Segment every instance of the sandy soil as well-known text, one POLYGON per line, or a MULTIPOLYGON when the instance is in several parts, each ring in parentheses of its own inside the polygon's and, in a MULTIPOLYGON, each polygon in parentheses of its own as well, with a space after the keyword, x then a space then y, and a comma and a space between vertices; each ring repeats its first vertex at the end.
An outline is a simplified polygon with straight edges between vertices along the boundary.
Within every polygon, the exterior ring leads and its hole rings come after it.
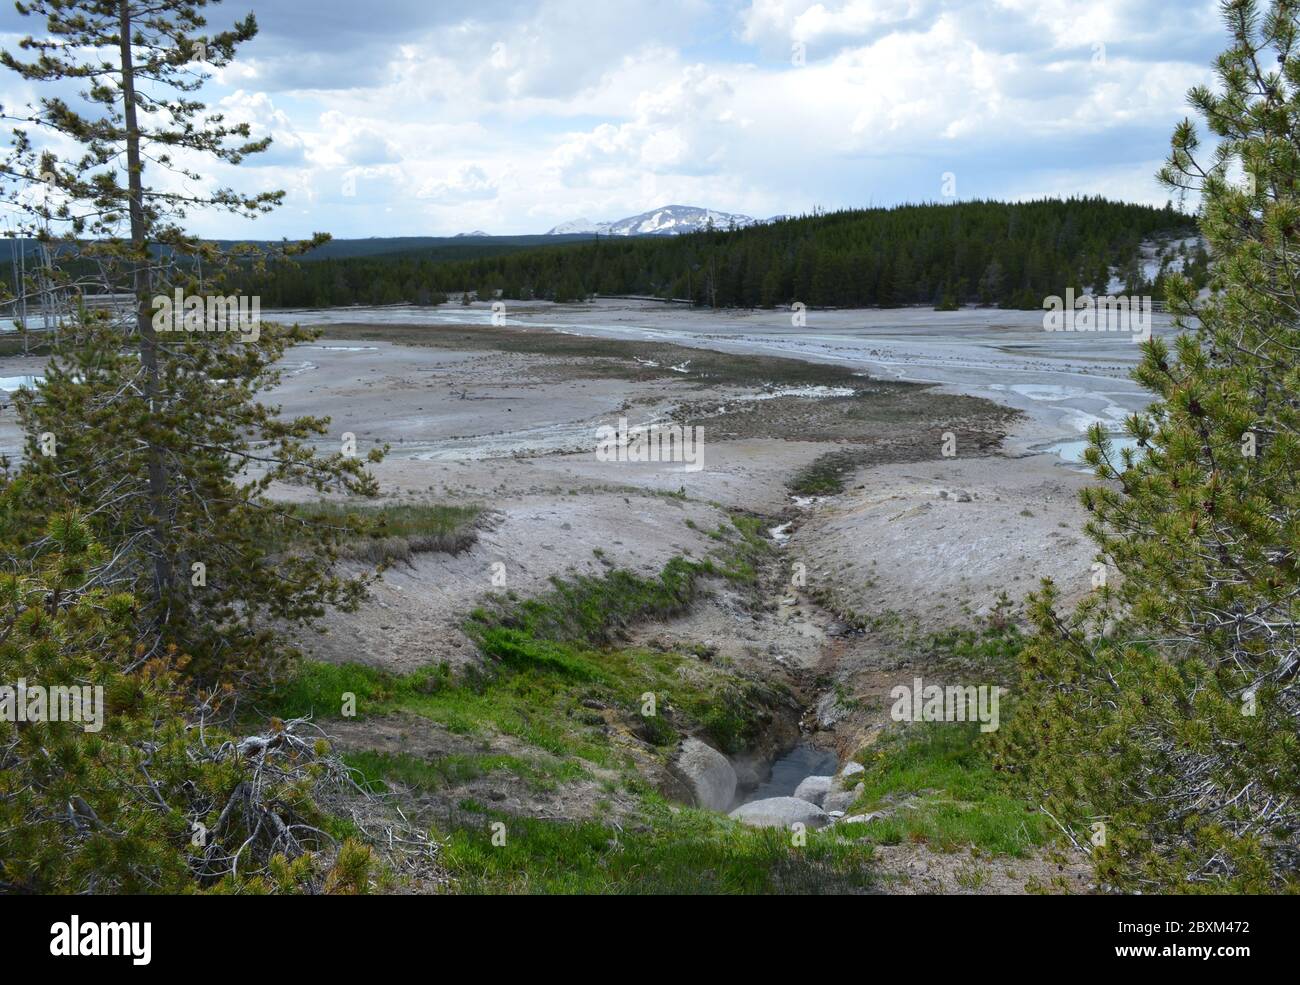
MULTIPOLYGON (((435 659, 458 667, 476 659, 459 626, 466 613, 495 587, 530 594, 543 589, 551 575, 598 573, 611 564, 651 575, 674 555, 705 556, 712 545, 706 533, 727 522, 728 508, 799 522, 802 511, 785 487, 793 472, 848 442, 879 462, 940 458, 941 433, 951 428, 963 435, 958 447, 980 450, 995 446, 1003 423, 990 406, 913 387, 877 386, 863 378, 857 396, 778 396, 757 385, 707 385, 686 374, 646 377, 639 362, 584 355, 570 357, 464 350, 455 338, 447 346, 399 344, 364 337, 295 349, 274 399, 286 414, 328 414, 333 435, 355 432, 363 452, 369 444, 390 444, 390 456, 373 470, 391 500, 477 501, 492 510, 475 547, 457 556, 424 555, 388 572, 359 613, 330 615, 305 647, 320 659, 362 662, 403 672, 435 659), (593 449, 596 428, 624 416, 631 422, 679 419, 705 428, 705 463, 698 472, 676 463, 600 462, 593 449)), ((720 625, 684 627, 680 632, 718 636, 738 656, 754 649, 787 666, 817 665, 821 633, 800 610, 781 607, 759 627, 724 607, 697 617, 720 625)), ((863 544, 831 527, 826 556, 809 552, 810 569, 856 562, 863 544)), ((874 537, 870 515, 857 524, 850 509, 844 526, 874 537)), ((803 522, 822 522, 818 506, 803 522)), ((279 488, 277 494, 296 498, 300 490, 279 488)), ((955 516, 944 537, 967 519, 955 516)))
POLYGON ((446 663, 457 670, 478 662, 478 655, 460 629, 466 614, 492 592, 514 591, 525 597, 547 590, 552 575, 602 574, 608 567, 595 552, 600 551, 609 563, 650 576, 676 555, 704 557, 711 543, 702 530, 711 529, 724 519, 723 512, 706 504, 621 492, 572 495, 566 490, 545 493, 499 494, 475 546, 457 555, 416 554, 409 565, 390 567, 357 613, 328 613, 318 634, 303 644, 312 657, 337 662, 358 662, 403 673, 431 663, 446 663), (701 530, 688 528, 686 520, 693 520, 701 530))
MULTIPOLYGON (((760 514, 788 536, 784 564, 805 566, 807 580, 757 616, 724 596, 673 626, 647 628, 665 639, 712 640, 729 659, 808 671, 825 669, 827 642, 843 628, 821 608, 871 619, 889 616, 918 629, 940 628, 978 616, 1005 590, 1017 601, 1045 575, 1056 577, 1068 600, 1088 589, 1092 551, 1081 535, 1077 490, 1090 480, 1054 456, 1014 451, 1073 434, 1060 428, 1062 407, 1081 403, 1041 383, 1007 382, 1084 373, 1106 375, 1105 392, 1127 385, 1111 380, 1135 349, 1125 340, 1044 334, 1029 312, 811 312, 808 329, 791 332, 780 313, 698 313, 643 304, 606 302, 587 306, 534 305, 512 311, 506 328, 486 326, 487 309, 372 309, 376 325, 333 329, 317 344, 294 348, 285 360, 283 383, 269 398, 285 413, 331 416, 325 451, 351 431, 362 449, 387 442, 391 454, 374 470, 388 501, 472 501, 488 508, 476 546, 458 555, 426 554, 388 571, 360 612, 330 615, 304 645, 314 656, 407 671, 434 660, 461 667, 478 659, 459 628, 466 613, 494 588, 534 594, 554 575, 599 573, 612 565, 651 575, 674 555, 704 556, 729 509, 760 514), (674 420, 705 429, 704 467, 695 472, 678 463, 604 462, 593 453, 596 428, 625 417, 631 424, 674 420), (785 486, 793 474, 828 452, 846 448, 862 466, 841 495, 822 501, 796 500, 785 486), (859 366, 908 378, 950 379, 937 389, 879 381, 859 366), (1023 410, 1018 419, 998 418, 977 394, 1023 410), (944 458, 939 444, 947 431, 958 434, 957 457, 944 458)), ((0 378, 38 374, 40 359, 0 359, 0 378)), ((0 449, 16 451, 21 443, 11 414, 0 414, 0 449)), ((350 311, 316 313, 303 321, 359 317, 350 311)), ((303 490, 284 487, 275 494, 297 499, 303 490)))
POLYGON ((1091 482, 1087 476, 1062 468, 1054 456, 964 458, 958 457, 905 465, 886 465, 862 470, 845 494, 814 504, 792 534, 787 550, 790 562, 806 564, 809 591, 824 590, 846 608, 871 620, 896 612, 923 630, 937 630, 989 612, 1002 591, 1017 603, 1046 576, 1055 579, 1067 604, 1090 591, 1094 545, 1082 535, 1078 491, 1091 482))
POLYGON ((1091 868, 1082 864, 1057 862, 1045 852, 1032 853, 1022 858, 996 858, 969 852, 944 853, 934 851, 921 844, 877 845, 874 856, 880 873, 883 891, 892 895, 1017 895, 1026 893, 1081 894, 1093 891, 1091 868))

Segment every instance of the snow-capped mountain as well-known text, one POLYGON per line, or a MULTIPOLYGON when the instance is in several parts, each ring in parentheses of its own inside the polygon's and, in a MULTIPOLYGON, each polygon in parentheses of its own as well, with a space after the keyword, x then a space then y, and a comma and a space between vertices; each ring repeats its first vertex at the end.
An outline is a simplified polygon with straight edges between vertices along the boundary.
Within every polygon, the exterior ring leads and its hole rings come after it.
POLYGON ((593 233, 606 233, 610 223, 595 223, 583 217, 559 224, 548 231, 547 235, 586 234, 593 233))
POLYGON ((724 230, 752 225, 759 221, 749 216, 690 206, 670 205, 611 222, 593 223, 584 218, 572 220, 552 228, 547 235, 558 235, 580 233, 598 233, 602 235, 628 236, 645 235, 674 235, 702 231, 711 224, 715 230, 724 230))
POLYGON ((491 234, 481 230, 475 230, 468 232, 462 232, 455 234, 455 238, 478 237, 487 237, 491 234))

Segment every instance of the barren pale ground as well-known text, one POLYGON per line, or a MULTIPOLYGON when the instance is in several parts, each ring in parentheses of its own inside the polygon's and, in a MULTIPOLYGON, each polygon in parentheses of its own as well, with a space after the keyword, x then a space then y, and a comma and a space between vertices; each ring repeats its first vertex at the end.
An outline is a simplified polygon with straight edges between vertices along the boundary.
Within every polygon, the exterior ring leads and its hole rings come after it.
MULTIPOLYGON (((984 310, 942 313, 917 310, 809 312, 807 327, 793 328, 786 312, 699 313, 676 306, 609 301, 579 306, 512 306, 505 326, 491 326, 487 306, 340 310, 276 315, 330 326, 320 342, 291 351, 281 387, 268 398, 286 413, 331 416, 329 446, 352 431, 362 451, 387 442, 390 455, 374 468, 387 502, 473 503, 483 506, 476 544, 458 554, 421 553, 387 571, 359 612, 330 614, 304 646, 311 657, 405 673, 436 663, 462 674, 482 660, 461 628, 469 612, 502 585, 524 598, 546 591, 552 576, 599 575, 617 567, 653 576, 673 557, 706 558, 732 510, 762 517, 776 549, 759 604, 724 586, 680 619, 636 627, 628 642, 663 648, 697 648, 721 664, 788 687, 795 700, 757 747, 734 759, 742 785, 761 783, 772 760, 796 741, 831 750, 842 763, 888 727, 889 687, 928 669, 916 645, 928 632, 977 623, 1004 591, 1017 603, 1045 577, 1055 578, 1068 602, 1088 591, 1093 557, 1076 492, 1092 479, 1063 457, 1093 419, 1114 426, 1145 401, 1126 375, 1138 352, 1127 336, 1046 334, 1039 313, 984 310), (599 462, 595 430, 622 417, 632 424, 674 421, 704 427, 704 466, 599 462), (795 474, 831 452, 849 452, 841 493, 795 497, 786 486, 795 474), (947 433, 956 433, 955 455, 942 454, 947 433), (807 573, 801 586, 784 575, 798 567, 807 573), (776 379, 794 366, 807 376, 776 379)), ((1014 891, 1052 874, 1041 859, 989 862, 987 878, 957 878, 973 861, 942 859, 915 845, 880 853, 893 890, 1014 891)), ((472 795, 531 817, 589 817, 597 795, 599 772, 542 790, 488 773, 425 802, 432 815, 452 815, 454 801, 472 795)), ((333 730, 345 748, 454 754, 470 741, 417 717, 340 722, 333 730)), ((21 446, 11 410, 0 416, 0 447, 11 454, 21 446)), ((676 781, 649 757, 641 756, 641 772, 671 795, 676 781)), ((0 359, 2 377, 40 373, 40 360, 0 359)), ((518 740, 500 736, 472 748, 513 755, 518 740)), ((619 818, 635 810, 625 796, 603 806, 619 818)), ((284 487, 276 495, 298 500, 305 492, 284 487)))

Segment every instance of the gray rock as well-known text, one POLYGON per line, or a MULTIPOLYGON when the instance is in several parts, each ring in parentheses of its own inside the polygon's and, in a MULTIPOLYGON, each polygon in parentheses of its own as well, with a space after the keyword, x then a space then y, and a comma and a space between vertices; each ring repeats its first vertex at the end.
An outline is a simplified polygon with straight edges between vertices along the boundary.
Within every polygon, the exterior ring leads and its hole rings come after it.
POLYGON ((828 813, 847 811, 858 797, 857 791, 831 790, 826 795, 821 805, 828 813))
POLYGON ((863 783, 856 778, 865 773, 865 769, 860 763, 850 762, 833 778, 829 789, 821 804, 825 810, 847 810, 863 789, 863 783))
POLYGON ((832 776, 814 776, 807 777, 798 784, 792 796, 796 798, 808 801, 822 807, 824 799, 831 788, 832 776))
POLYGON ((855 815, 842 818, 838 823, 844 824, 861 823, 866 823, 885 816, 883 813, 869 813, 867 814, 855 815))
POLYGON ((773 827, 789 829, 796 824, 801 824, 810 829, 818 829, 830 823, 830 818, 820 807, 807 801, 792 797, 774 797, 750 802, 731 812, 730 816, 750 826, 759 827, 773 827))
POLYGON ((683 741, 674 764, 674 769, 692 792, 697 806, 713 810, 726 811, 734 801, 737 782, 736 773, 725 756, 698 739, 688 738, 683 741))

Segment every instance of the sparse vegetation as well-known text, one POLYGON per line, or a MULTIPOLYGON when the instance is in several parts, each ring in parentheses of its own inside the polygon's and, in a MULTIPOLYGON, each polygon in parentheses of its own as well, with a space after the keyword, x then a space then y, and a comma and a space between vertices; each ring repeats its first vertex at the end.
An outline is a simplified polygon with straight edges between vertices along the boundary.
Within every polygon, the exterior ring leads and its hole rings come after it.
POLYGON ((293 520, 287 525, 286 536, 290 550, 295 540, 296 521, 301 520, 304 529, 310 529, 319 524, 337 529, 340 536, 338 550, 340 557, 356 559, 375 566, 409 562, 413 555, 432 552, 456 554, 472 546, 477 540, 477 524, 483 509, 476 505, 451 505, 416 503, 389 504, 317 502, 293 506, 291 513, 293 520))
POLYGON ((344 761, 357 772, 359 781, 380 792, 387 792, 386 781, 395 781, 417 791, 437 791, 456 786, 472 779, 498 771, 509 773, 536 788, 547 788, 561 781, 575 779, 586 775, 586 770, 576 762, 547 762, 542 759, 491 753, 476 754, 449 754, 433 759, 425 759, 404 753, 393 754, 359 749, 346 755, 344 761))
POLYGON ((832 496, 843 492, 846 479, 865 463, 868 454, 863 450, 843 449, 824 454, 796 472, 787 485, 793 494, 805 496, 832 496))

